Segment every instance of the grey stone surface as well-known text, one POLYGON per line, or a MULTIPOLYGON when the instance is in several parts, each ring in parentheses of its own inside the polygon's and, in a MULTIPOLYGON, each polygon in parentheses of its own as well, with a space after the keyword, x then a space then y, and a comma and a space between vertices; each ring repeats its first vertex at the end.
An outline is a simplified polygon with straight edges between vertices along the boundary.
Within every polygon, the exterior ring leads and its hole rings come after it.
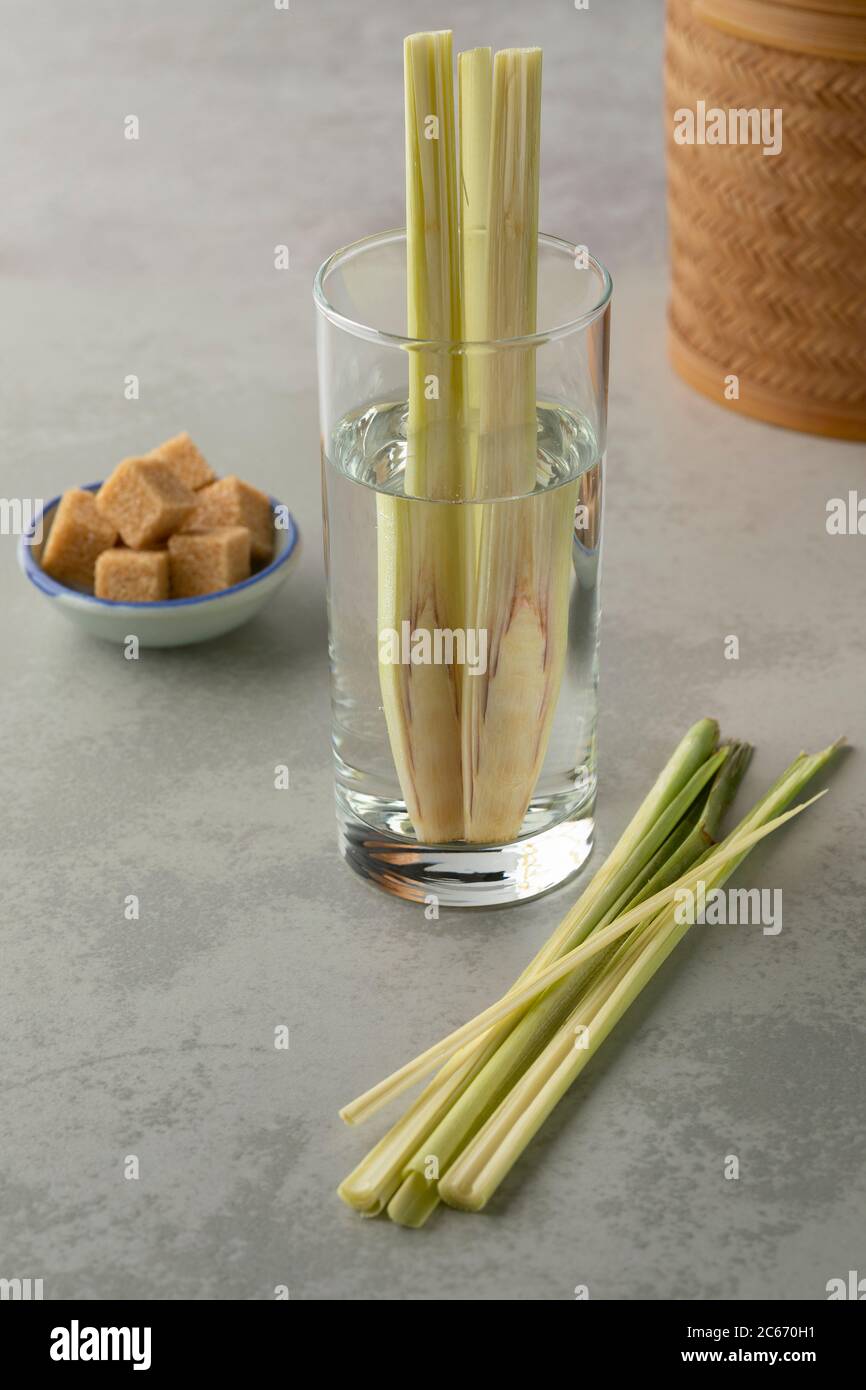
MULTIPOLYGON (((400 43, 404 33, 451 19, 425 3, 239 3, 3 3, 0 103, 7 153, 0 275, 2 495, 44 495, 105 475, 117 458, 187 427, 220 470, 236 469, 291 503, 305 534, 304 564, 259 621, 202 649, 144 653, 136 664, 68 627, 16 572, 13 539, 0 536, 2 688, 2 1277, 44 1277, 46 1297, 262 1299, 284 1282, 295 1299, 569 1299, 580 1282, 597 1298, 822 1298, 827 1278, 864 1267, 862 952, 866 791, 859 752, 840 762, 823 804, 753 857, 738 881, 784 888, 784 931, 774 939, 746 929, 697 931, 655 981, 481 1217, 446 1212, 419 1235, 355 1218, 334 1198, 336 1184, 379 1131, 341 1128, 336 1108, 504 989, 574 898, 574 888, 508 913, 444 915, 437 924, 356 880, 337 859, 331 794, 311 274, 333 246, 401 220, 400 43), (272 789, 276 762, 291 766, 291 792, 272 789), (273 270, 273 246, 291 246, 291 271, 273 270), (140 895, 140 922, 123 920, 126 894, 140 895), (123 400, 126 374, 140 375, 141 400, 123 400), (123 140, 125 115, 140 116, 141 140, 123 140), (274 1051, 273 1028, 290 1026, 290 1052, 274 1051), (124 1156, 139 1155, 141 1180, 123 1180, 124 1156), (740 1155, 740 1181, 723 1180, 723 1159, 740 1155)), ((615 279, 597 864, 685 725, 707 712, 759 746, 745 794, 765 785, 801 746, 817 747, 841 733, 862 742, 864 539, 826 536, 825 502, 863 484, 863 449, 774 430, 722 411, 687 391, 665 365, 660 4, 606 3, 579 14, 564 0, 511 7, 477 1, 460 5, 460 44, 538 42, 545 46, 544 226, 587 243, 611 265, 615 279), (740 636, 740 661, 723 660, 725 634, 740 636)))

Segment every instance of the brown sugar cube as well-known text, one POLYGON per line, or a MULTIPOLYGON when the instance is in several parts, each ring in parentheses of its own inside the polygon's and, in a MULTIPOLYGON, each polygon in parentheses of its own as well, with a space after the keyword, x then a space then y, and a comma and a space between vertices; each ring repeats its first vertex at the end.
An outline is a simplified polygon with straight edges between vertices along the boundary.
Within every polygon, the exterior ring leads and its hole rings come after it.
POLYGON ((94 582, 94 567, 98 556, 116 543, 117 531, 96 507, 95 495, 85 490, 75 489, 64 493, 56 510, 50 530, 42 548, 41 565, 45 572, 62 584, 92 591, 94 582))
POLYGON ((96 562, 95 573, 95 593, 98 598, 128 603, 156 602, 170 597, 170 577, 169 556, 167 550, 154 551, 134 550, 117 547, 101 553, 96 562))
POLYGON ((180 481, 188 488, 194 491, 214 481, 215 474, 188 434, 183 432, 166 441, 152 451, 147 457, 159 459, 166 464, 180 481))
POLYGON ((256 564, 267 563, 272 558, 274 538, 273 516, 268 496, 234 475, 229 475, 199 490, 195 497, 195 510, 182 529, 186 531, 240 525, 249 529, 251 536, 251 559, 256 564))
POLYGON ((250 532, 246 527, 232 526, 205 531, 177 534, 169 537, 168 550, 170 562, 172 598, 182 598, 200 596, 230 587, 250 576, 250 532))
POLYGON ((125 544, 135 549, 148 548, 180 527, 190 516, 195 505, 195 494, 177 478, 169 466, 159 458, 126 458, 116 468, 97 493, 96 504, 101 514, 115 526, 125 544))

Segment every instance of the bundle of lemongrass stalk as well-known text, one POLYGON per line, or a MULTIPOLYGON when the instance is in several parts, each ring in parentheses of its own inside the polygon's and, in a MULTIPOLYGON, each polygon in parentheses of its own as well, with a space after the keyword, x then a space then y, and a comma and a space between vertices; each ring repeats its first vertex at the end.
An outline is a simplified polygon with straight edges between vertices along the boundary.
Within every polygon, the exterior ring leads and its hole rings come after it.
POLYGON ((341 1185, 340 1197, 363 1215, 387 1214, 400 1225, 421 1226, 441 1200, 454 1207, 477 1211, 486 1204, 547 1116, 691 925, 681 895, 720 887, 756 844, 819 797, 788 809, 808 781, 829 762, 837 743, 815 755, 801 754, 724 839, 719 827, 745 771, 752 749, 745 743, 718 744, 717 723, 705 718, 688 731, 625 831, 574 907, 504 997, 340 1111, 348 1124, 363 1120, 433 1070, 441 1068, 402 1117, 341 1185))
POLYGON ((567 634, 569 565, 578 480, 533 498, 531 509, 507 501, 534 493, 537 474, 536 348, 513 343, 536 332, 541 83, 541 50, 474 50, 459 55, 459 134, 454 112, 451 33, 411 35, 405 42, 408 334, 420 344, 411 350, 404 496, 380 496, 378 503, 379 630, 474 631, 487 634, 487 672, 468 681, 456 666, 379 664, 383 708, 398 778, 416 834, 423 842, 507 843, 517 838, 543 763, 564 669, 567 634), (501 346, 466 350, 465 342, 501 346))

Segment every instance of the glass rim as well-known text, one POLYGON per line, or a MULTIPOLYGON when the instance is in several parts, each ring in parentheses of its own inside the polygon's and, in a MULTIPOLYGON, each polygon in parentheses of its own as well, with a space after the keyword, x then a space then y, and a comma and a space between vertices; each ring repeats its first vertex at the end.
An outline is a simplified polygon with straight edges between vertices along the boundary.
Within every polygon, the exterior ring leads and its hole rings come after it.
MULTIPOLYGON (((494 339, 421 339, 389 332, 359 322, 343 314, 332 305, 324 289, 325 279, 341 260, 354 256, 378 244, 386 244, 406 238, 406 228, 396 228, 366 236, 337 249, 319 267, 313 282, 313 297, 317 310, 331 323, 354 336, 376 343, 407 349, 419 349, 458 352, 468 348, 475 349, 530 348, 544 345, 588 328, 608 307, 612 294, 612 278, 606 267, 587 251, 588 266, 595 271, 601 281, 601 294, 593 306, 578 317, 548 329, 517 337, 494 339)), ((539 233, 539 244, 560 251, 566 251, 573 257, 577 248, 574 244, 546 233, 539 233)))

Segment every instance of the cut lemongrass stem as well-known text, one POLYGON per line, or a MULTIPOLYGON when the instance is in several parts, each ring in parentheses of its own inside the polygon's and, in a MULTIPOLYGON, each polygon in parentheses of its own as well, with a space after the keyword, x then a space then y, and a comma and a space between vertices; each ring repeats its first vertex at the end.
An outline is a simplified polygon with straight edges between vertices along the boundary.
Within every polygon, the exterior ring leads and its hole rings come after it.
MULTIPOLYGON (((580 937, 584 938, 599 923, 612 919, 629 901, 638 888, 643 886, 642 877, 647 868, 653 865, 666 840, 689 810, 699 795, 716 775, 730 755, 730 746, 724 746, 699 767, 679 794, 675 796, 615 874, 610 878, 601 892, 594 908, 581 924, 580 937)), ((567 946, 573 945, 569 939, 567 946)))
MULTIPOLYGON (((478 1065, 496 1050, 496 1034, 500 1024, 453 1054, 410 1107, 340 1187, 340 1196, 357 1210, 371 1215, 382 1210, 389 1201, 403 1209, 395 1218, 410 1226, 421 1224, 435 1195, 430 1185, 422 1182, 414 1193, 400 1183, 406 1161, 432 1132, 477 1073, 478 1065)), ((529 977, 548 951, 555 954, 554 940, 570 932, 573 923, 594 899, 615 868, 621 865, 656 817, 711 750, 718 730, 713 722, 705 719, 693 727, 684 737, 608 857, 553 937, 522 974, 521 981, 529 977)), ((737 828, 736 834, 787 804, 839 746, 842 740, 822 754, 800 755, 737 828)), ((718 802, 723 790, 722 780, 732 778, 737 759, 735 754, 714 782, 701 817, 703 823, 711 822, 710 804, 718 802)), ((610 969, 620 960, 619 950, 615 947, 610 969)), ((625 939, 630 945, 638 933, 625 939)))
MULTIPOLYGON (((467 1210, 481 1210, 547 1117, 627 1009, 686 932, 688 926, 676 924, 673 909, 668 909, 632 942, 624 956, 613 961, 599 980, 593 996, 581 1003, 533 1064, 525 1071, 501 1105, 462 1152, 439 1184, 439 1197, 448 1204, 467 1210)), ((727 875, 719 874, 707 881, 716 887, 727 875)))
POLYGON ((657 860, 666 848, 661 851, 634 883, 627 899, 619 901, 612 910, 613 917, 628 907, 636 906, 688 870, 704 852, 717 844, 724 815, 729 808, 745 773, 753 751, 751 745, 744 743, 731 744, 728 758, 715 775, 704 804, 689 826, 689 832, 658 865, 657 860))
MULTIPOLYGON (((468 448, 473 462, 473 497, 481 504, 473 534, 471 580, 472 626, 487 634, 488 663, 484 673, 465 683, 461 712, 465 835, 471 843, 508 843, 518 836, 543 763, 560 688, 566 650, 570 559, 577 481, 535 494, 538 461, 535 345, 499 347, 474 360, 468 448)), ((473 151, 489 143, 489 180, 478 255, 464 258, 464 281, 469 280, 473 318, 486 341, 528 338, 536 332, 542 50, 509 48, 494 55, 489 122, 484 80, 462 123, 471 179, 476 160, 473 151)))
MULTIPOLYGON (((409 348, 409 397, 404 497, 378 494, 378 633, 401 632, 406 621, 414 631, 457 631, 467 625, 464 604, 465 566, 462 508, 429 505, 429 501, 456 501, 466 493, 462 454, 462 358, 450 348, 409 348)), ((408 335, 412 339, 450 344, 461 339, 460 264, 451 33, 445 32, 411 35, 405 42, 407 281, 408 335)), ((416 835, 425 843, 445 843, 464 838, 461 754, 461 668, 455 664, 407 664, 393 661, 380 650, 379 676, 384 715, 398 779, 416 835)))
POLYGON ((609 1030, 601 1031, 604 1018, 610 1019, 622 990, 646 956, 647 946, 656 943, 656 933, 664 922, 664 912, 642 935, 639 943, 632 942, 624 957, 612 963, 532 1065, 521 1076, 511 1091, 458 1157, 438 1185, 438 1196, 449 1205, 466 1210, 481 1210, 556 1103, 603 1041, 609 1030), (569 1071, 568 1081, 563 1080, 566 1067, 569 1071))
POLYGON ((421 1228, 431 1216, 439 1204, 438 1179, 427 1179, 423 1173, 410 1170, 406 1174, 396 1192, 388 1203, 387 1212, 390 1219, 399 1225, 415 1229, 421 1228))
POLYGON ((449 1060, 437 1075, 423 1090, 409 1109, 368 1153, 340 1185, 337 1193, 349 1206, 365 1215, 377 1215, 383 1210, 401 1182, 405 1166, 425 1134, 429 1134, 474 1072, 473 1058, 466 1059, 457 1054, 449 1060))
MULTIPOLYGON (((487 332, 487 249, 486 242, 490 175, 490 154, 493 58, 492 49, 481 47, 458 54, 459 141, 460 145, 460 235, 464 333, 467 341, 478 342, 485 339, 487 332)), ((476 405, 478 396, 471 392, 476 405)))
MULTIPOLYGON (((563 955, 553 964, 491 1006, 341 1110, 340 1115, 348 1123, 356 1123, 368 1117, 423 1077, 462 1046, 485 1033, 491 1026, 529 1003, 551 985, 599 953, 674 900, 678 891, 687 888, 694 891, 696 883, 692 875, 686 874, 635 908, 623 914, 607 927, 596 932, 579 946, 563 955)), ((713 872, 747 852, 752 846, 807 808, 824 795, 823 791, 809 800, 748 833, 730 837, 702 867, 703 872, 713 872)))
MULTIPOLYGON (((429 1218, 438 1203, 436 1185, 459 1153, 478 1130, 578 1002, 606 971, 609 955, 616 954, 619 941, 605 955, 546 990, 517 1021, 495 1049, 489 1049, 488 1059, 407 1163, 405 1179, 388 1206, 388 1215, 402 1225, 418 1226, 429 1218)), ((750 745, 734 745, 720 766, 704 802, 695 802, 642 870, 600 925, 678 878, 712 846, 719 836, 721 821, 740 784, 751 754, 750 745)), ((668 807, 675 813, 683 792, 668 807)), ((499 1027, 509 1028, 509 1019, 499 1027)))
POLYGON ((605 907, 599 910, 599 903, 604 902, 608 908, 616 898, 611 896, 610 885, 641 843, 646 842, 654 826, 714 753, 719 731, 716 720, 705 718, 696 722, 682 738, 633 817, 581 896, 520 977, 518 984, 552 962, 566 949, 583 939, 604 914, 605 907))
MULTIPOLYGON (((437 1206, 436 1186, 454 1159, 487 1119, 577 1003, 607 969, 608 955, 578 970, 548 989, 517 1021, 409 1161, 404 1182, 388 1205, 388 1215, 400 1224, 419 1226, 437 1206)), ((748 745, 735 745, 717 771, 704 804, 695 803, 624 893, 611 915, 638 903, 682 875, 716 841, 723 816, 743 776, 751 750, 748 745)), ((619 943, 609 949, 616 954, 619 943)), ((676 808, 678 797, 668 809, 676 808)))
MULTIPOLYGON (((463 329, 466 342, 479 343, 487 338, 487 224, 489 199, 493 56, 491 48, 477 48, 458 55, 458 89, 460 164, 460 234, 463 329)), ((465 356, 464 400, 465 460, 467 492, 470 497, 476 496, 481 403, 487 366, 485 349, 469 347, 465 356)), ((466 547, 465 559, 467 594, 471 595, 475 588, 481 529, 481 508, 473 506, 467 508, 466 547)))
MULTIPOLYGON (((676 909, 669 907, 621 946, 597 983, 595 993, 582 1000, 545 1049, 527 1069, 487 1122, 482 1126, 439 1183, 439 1196, 451 1205, 475 1211, 484 1206, 553 1108, 630 1005, 689 928, 689 920, 679 921, 676 909)), ((835 752, 836 746, 797 762, 745 818, 725 843, 741 847, 735 856, 714 868, 718 855, 704 856, 700 874, 709 888, 721 887, 749 852, 742 829, 766 818, 770 809, 790 801, 835 752)), ((766 824, 766 830, 791 817, 789 813, 766 824)), ((806 801, 795 813, 811 803, 806 801)))
MULTIPOLYGON (((425 1087, 410 1107, 340 1185, 339 1194, 352 1208, 370 1215, 382 1210, 398 1187, 405 1166, 472 1081, 514 1025, 510 1017, 456 1053, 425 1087)), ((609 884, 640 842, 646 843, 651 828, 694 777, 713 752, 718 736, 717 722, 707 717, 696 722, 683 736, 609 854, 555 932, 522 973, 512 988, 517 988, 570 946, 577 943, 600 921, 612 900, 609 884)))

